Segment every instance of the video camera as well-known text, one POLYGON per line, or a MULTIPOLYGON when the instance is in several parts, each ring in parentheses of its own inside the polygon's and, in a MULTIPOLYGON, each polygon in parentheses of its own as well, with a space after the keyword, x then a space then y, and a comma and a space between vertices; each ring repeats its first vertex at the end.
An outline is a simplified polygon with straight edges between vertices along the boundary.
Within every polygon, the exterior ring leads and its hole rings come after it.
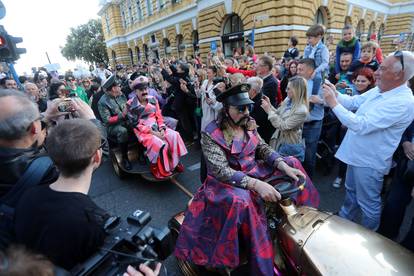
POLYGON ((83 263, 76 266, 71 270, 72 275, 84 276, 91 275, 121 275, 125 272, 128 265, 138 267, 142 263, 154 269, 157 262, 166 259, 172 252, 174 246, 170 231, 167 226, 161 229, 153 228, 147 225, 151 219, 150 213, 139 210, 135 210, 132 214, 128 216, 126 222, 120 224, 120 217, 112 217, 107 220, 104 227, 109 235, 98 252, 83 263))

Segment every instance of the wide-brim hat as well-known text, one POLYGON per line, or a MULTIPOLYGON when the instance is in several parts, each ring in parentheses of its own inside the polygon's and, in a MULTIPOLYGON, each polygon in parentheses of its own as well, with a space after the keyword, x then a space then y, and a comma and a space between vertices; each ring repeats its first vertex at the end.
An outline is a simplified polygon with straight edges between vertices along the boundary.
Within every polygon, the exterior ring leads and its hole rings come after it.
POLYGON ((216 97, 217 101, 222 102, 228 105, 235 106, 254 104, 254 102, 249 98, 249 94, 248 93, 251 87, 248 83, 244 83, 232 87, 225 91, 221 93, 216 97))

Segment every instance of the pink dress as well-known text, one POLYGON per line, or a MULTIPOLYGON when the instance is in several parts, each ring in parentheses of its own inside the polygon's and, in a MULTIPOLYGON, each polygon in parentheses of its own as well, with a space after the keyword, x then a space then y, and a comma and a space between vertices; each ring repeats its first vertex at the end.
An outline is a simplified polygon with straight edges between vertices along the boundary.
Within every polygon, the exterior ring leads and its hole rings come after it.
POLYGON ((128 117, 134 126, 134 131, 139 141, 146 149, 146 154, 151 164, 151 170, 155 177, 160 178, 167 177, 172 174, 179 163, 181 156, 187 154, 187 150, 179 133, 169 128, 164 124, 164 120, 157 100, 149 95, 147 104, 145 106, 140 103, 137 96, 131 99, 127 102, 128 112, 128 117), (152 134, 152 131, 160 131, 161 129, 165 129, 165 137, 162 139, 152 134))

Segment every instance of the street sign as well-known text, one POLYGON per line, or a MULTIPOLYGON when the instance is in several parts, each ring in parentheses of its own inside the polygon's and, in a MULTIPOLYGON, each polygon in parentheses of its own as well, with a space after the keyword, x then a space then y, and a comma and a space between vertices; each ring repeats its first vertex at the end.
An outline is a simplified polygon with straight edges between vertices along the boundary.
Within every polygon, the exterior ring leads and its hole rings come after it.
POLYGON ((255 21, 261 21, 269 19, 269 15, 267 14, 261 14, 256 16, 255 17, 255 21))
POLYGON ((211 51, 211 52, 215 53, 217 49, 217 45, 216 41, 212 41, 210 45, 211 51))

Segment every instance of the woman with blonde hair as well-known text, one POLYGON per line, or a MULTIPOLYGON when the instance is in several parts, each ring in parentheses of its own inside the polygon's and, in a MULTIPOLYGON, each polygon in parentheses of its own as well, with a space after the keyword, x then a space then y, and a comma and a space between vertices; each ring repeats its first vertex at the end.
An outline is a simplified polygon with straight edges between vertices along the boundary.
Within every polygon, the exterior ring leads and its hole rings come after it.
POLYGON ((269 144, 282 155, 290 156, 294 156, 302 161, 304 160, 305 148, 302 138, 302 131, 305 120, 309 112, 309 105, 307 97, 307 83, 304 78, 296 76, 290 79, 286 89, 287 93, 287 96, 278 109, 274 108, 270 103, 270 101, 266 96, 262 101, 262 107, 268 115, 268 119, 276 130, 272 136, 269 144))

